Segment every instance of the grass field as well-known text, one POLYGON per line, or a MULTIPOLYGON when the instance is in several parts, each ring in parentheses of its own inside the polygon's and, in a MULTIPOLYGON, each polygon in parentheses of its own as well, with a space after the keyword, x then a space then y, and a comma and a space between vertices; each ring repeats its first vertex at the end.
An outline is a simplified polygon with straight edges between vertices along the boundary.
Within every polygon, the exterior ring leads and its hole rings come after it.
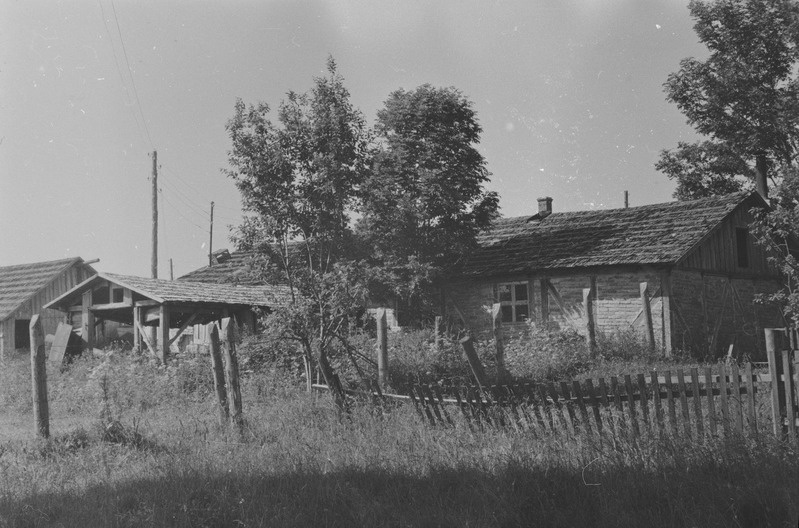
MULTIPOLYGON (((304 393, 284 376, 266 371, 246 376, 243 381, 245 428, 243 435, 218 425, 205 362, 191 358, 165 370, 130 354, 114 353, 106 358, 80 359, 64 371, 49 370, 52 439, 35 441, 32 432, 28 358, 9 358, 0 369, 0 526, 565 526, 792 526, 799 522, 799 451, 769 438, 715 438, 698 443, 672 436, 612 437, 536 437, 524 432, 488 430, 474 434, 460 423, 453 428, 430 428, 418 418, 412 407, 399 407, 383 413, 366 404, 356 405, 351 415, 340 419, 328 398, 304 393)), ((613 361, 602 367, 614 371, 613 361)))

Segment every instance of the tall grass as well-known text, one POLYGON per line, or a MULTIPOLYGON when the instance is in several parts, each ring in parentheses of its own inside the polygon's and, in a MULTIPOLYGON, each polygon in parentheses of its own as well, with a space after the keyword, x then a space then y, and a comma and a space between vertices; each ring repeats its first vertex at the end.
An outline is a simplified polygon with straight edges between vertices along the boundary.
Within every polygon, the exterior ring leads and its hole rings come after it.
MULTIPOLYGON (((699 443, 670 435, 597 437, 563 435, 534 437, 532 433, 488 429, 475 433, 459 422, 453 427, 429 428, 408 405, 381 409, 366 403, 355 404, 351 415, 340 419, 328 398, 302 392, 277 371, 265 368, 243 377, 245 428, 243 435, 217 425, 207 366, 203 359, 188 357, 165 369, 133 354, 114 353, 102 358, 84 358, 62 371, 49 371, 53 417, 68 415, 75 421, 53 426, 53 439, 36 442, 28 429, 0 439, 0 526, 665 526, 794 526, 799 516, 799 457, 795 448, 769 439, 715 438, 699 443), (118 435, 108 435, 108 423, 118 423, 118 435)), ((22 394, 30 394, 28 362, 24 358, 7 361, 0 370, 0 402, 10 405, 11 418, 31 419, 22 394)))

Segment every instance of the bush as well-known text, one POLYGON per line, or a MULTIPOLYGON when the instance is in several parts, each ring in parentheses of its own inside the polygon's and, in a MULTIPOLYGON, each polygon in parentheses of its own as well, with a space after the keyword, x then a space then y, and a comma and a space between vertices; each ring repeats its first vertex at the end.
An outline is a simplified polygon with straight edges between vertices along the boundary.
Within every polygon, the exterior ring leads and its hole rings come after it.
POLYGON ((568 379, 587 369, 592 362, 585 343, 585 339, 574 330, 567 330, 555 332, 534 328, 525 336, 510 341, 505 344, 506 367, 513 379, 536 382, 568 379))

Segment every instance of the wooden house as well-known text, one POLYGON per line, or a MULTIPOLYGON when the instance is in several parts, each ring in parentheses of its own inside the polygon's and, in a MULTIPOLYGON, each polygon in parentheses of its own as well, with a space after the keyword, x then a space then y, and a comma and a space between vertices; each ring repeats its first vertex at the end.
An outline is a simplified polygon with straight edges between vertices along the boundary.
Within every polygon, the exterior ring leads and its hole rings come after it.
POLYGON ((29 348, 29 326, 32 316, 38 313, 43 326, 44 334, 54 334, 59 322, 63 320, 63 314, 57 311, 43 308, 43 306, 97 272, 80 258, 75 258, 0 267, 0 350, 7 351, 29 348))
POLYGON ((50 302, 44 307, 80 315, 72 324, 81 324, 85 347, 92 349, 94 334, 88 330, 96 325, 100 319, 131 325, 134 331, 134 343, 140 348, 146 347, 154 354, 165 360, 171 347, 184 330, 192 325, 202 325, 227 317, 235 317, 239 320, 251 318, 251 307, 268 309, 286 301, 286 292, 280 287, 267 287, 226 284, 213 284, 185 281, 175 281, 127 276, 101 272, 94 275, 50 302), (155 333, 156 339, 152 339, 151 333, 155 333))
POLYGON ((552 198, 541 198, 537 215, 501 219, 478 238, 478 248, 446 281, 443 298, 446 314, 477 333, 492 328, 491 305, 499 302, 504 325, 527 324, 588 332, 590 318, 596 331, 610 333, 632 329, 643 333, 648 308, 657 347, 667 355, 679 350, 702 356, 720 357, 732 346, 737 354, 747 353, 757 358, 764 351, 762 328, 784 326, 779 309, 755 302, 757 295, 776 291, 782 286, 778 272, 767 260, 765 250, 756 244, 749 230, 753 218, 751 209, 769 207, 757 192, 694 200, 619 209, 552 213, 552 198))

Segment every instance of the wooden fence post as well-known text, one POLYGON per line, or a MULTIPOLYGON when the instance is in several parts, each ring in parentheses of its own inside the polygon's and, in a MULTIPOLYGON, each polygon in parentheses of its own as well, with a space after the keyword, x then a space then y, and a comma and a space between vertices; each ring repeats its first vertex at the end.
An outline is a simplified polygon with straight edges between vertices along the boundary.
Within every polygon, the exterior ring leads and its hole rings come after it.
POLYGON ((379 308, 376 313, 377 333, 377 353, 378 375, 378 381, 383 390, 389 382, 388 351, 387 326, 387 316, 385 308, 379 308))
POLYGON ((4 362, 5 360, 5 352, 4 337, 4 333, 0 331, 0 361, 4 362))
POLYGON ((488 385, 484 369, 482 364, 474 348, 473 342, 472 338, 468 336, 460 340, 460 341, 474 376, 481 389, 488 385))
POLYGON ((435 346, 436 350, 440 350, 441 346, 443 317, 441 316, 436 316, 434 324, 434 334, 435 346))
POLYGON ((596 356, 596 336, 595 323, 593 309, 593 288, 585 288, 583 291, 583 310, 585 314, 586 322, 586 335, 587 343, 590 355, 592 358, 596 356))
POLYGON ((239 382, 239 369, 236 350, 235 339, 235 320, 231 317, 226 319, 226 325, 223 319, 224 344, 223 348, 224 352, 227 395, 227 400, 231 410, 230 420, 241 431, 243 426, 242 401, 239 382))
POLYGON ((783 437, 782 403, 784 395, 780 381, 780 371, 777 356, 778 349, 780 348, 780 334, 783 329, 764 328, 767 356, 771 381, 772 421, 774 434, 779 438, 783 437))
POLYGON ((505 366, 505 357, 502 330, 502 322, 501 303, 494 303, 492 307, 492 328, 495 346, 497 373, 497 383, 501 383, 508 378, 505 366))
POLYGON ((211 363, 214 382, 214 386, 219 407, 219 415, 220 425, 225 426, 229 420, 229 408, 226 393, 225 375, 220 348, 219 329, 216 323, 211 323, 209 333, 211 363))
POLYGON ((640 288, 640 294, 645 325, 647 345, 650 353, 654 353, 655 349, 655 342, 652 316, 650 303, 649 301, 648 282, 642 282, 639 284, 640 288))
POLYGON ((50 434, 49 427, 49 416, 45 348, 44 337, 40 320, 38 313, 32 317, 29 327, 29 331, 31 358, 32 392, 34 423, 36 435, 43 438, 48 438, 50 434))

